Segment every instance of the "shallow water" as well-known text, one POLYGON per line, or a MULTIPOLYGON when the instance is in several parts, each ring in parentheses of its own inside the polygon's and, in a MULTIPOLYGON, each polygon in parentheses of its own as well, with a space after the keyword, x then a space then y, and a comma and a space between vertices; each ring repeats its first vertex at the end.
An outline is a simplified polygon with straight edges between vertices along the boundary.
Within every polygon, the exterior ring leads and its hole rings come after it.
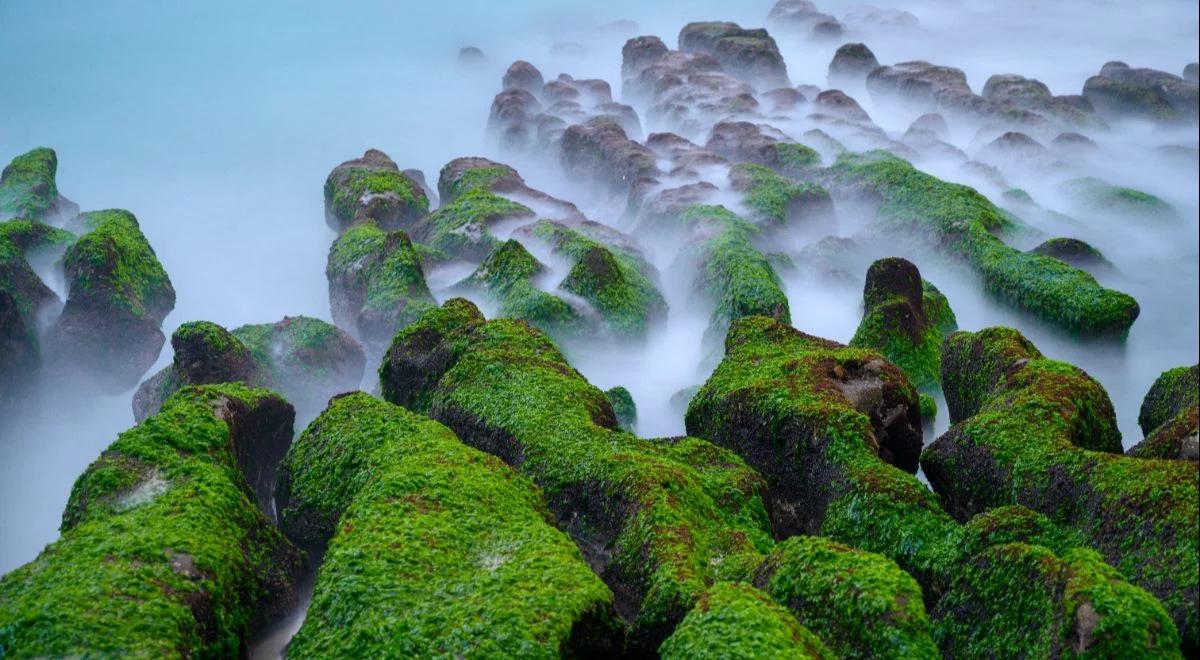
MULTIPOLYGON (((0 56, 5 101, 0 106, 0 161, 42 144, 59 152, 59 190, 86 209, 125 207, 134 212, 177 288, 178 304, 163 326, 167 334, 185 320, 208 319, 230 327, 300 314, 330 318, 323 264, 334 233, 324 225, 321 186, 331 167, 372 147, 383 149, 403 167, 418 167, 433 184, 441 165, 459 155, 489 155, 515 164, 532 186, 577 202, 592 219, 616 225, 622 208, 563 178, 554 166, 494 152, 483 138, 488 108, 504 67, 517 56, 534 62, 549 79, 561 72, 608 79, 618 92, 622 34, 595 27, 625 17, 673 45, 679 28, 689 20, 726 19, 760 27, 772 2, 692 1, 684 8, 624 0, 596 3, 531 2, 173 3, 67 1, 48 3, 32 1, 0 3, 0 56), (454 65, 458 47, 479 45, 491 59, 483 71, 464 73, 454 65), (583 56, 550 58, 552 44, 576 40, 587 50, 583 56)), ((1138 441, 1137 408, 1150 383, 1165 368, 1198 361, 1197 176, 1194 168, 1145 168, 1138 149, 1172 141, 1195 145, 1195 131, 1173 138, 1125 125, 1099 140, 1102 151, 1086 171, 1159 194, 1180 209, 1186 231, 1131 228, 1119 218, 1085 218, 1080 236, 1099 245, 1124 274, 1110 284, 1137 296, 1143 311, 1124 345, 1080 344, 991 302, 971 276, 929 257, 918 260, 924 274, 945 292, 965 330, 1005 323, 1022 329, 1048 355, 1081 365, 1105 384, 1114 402, 1127 447, 1138 441)), ((919 58, 963 68, 976 92, 991 73, 1014 72, 1045 81, 1055 93, 1078 93, 1085 79, 1111 58, 1176 72, 1197 55, 1197 7, 1191 2, 1151 3, 1131 13, 1110 2, 1001 3, 931 1, 906 4, 928 29, 920 39, 885 33, 864 37, 883 64, 919 58)), ((54 537, 73 479, 132 421, 129 396, 79 398, 51 387, 38 404, 0 423, 0 574, 30 560, 54 537)), ((683 420, 668 400, 680 389, 703 381, 712 359, 699 349, 707 319, 689 306, 686 290, 667 282, 670 321, 638 347, 567 347, 575 365, 598 386, 626 385, 639 405, 639 434, 656 437, 683 433, 683 420)), ((853 333, 861 312, 859 292, 790 278, 786 282, 795 326, 807 332, 846 342, 853 333)), ((825 69, 837 44, 800 45, 778 34, 793 82, 825 85, 825 69)), ((914 115, 875 107, 868 95, 851 92, 884 130, 902 132, 914 115)), ((1041 174, 1014 167, 1005 175, 1046 203, 1056 203, 1041 174)), ((843 208, 842 231, 848 234, 864 220, 843 208)), ((658 246, 656 264, 666 271, 672 246, 658 246)), ((839 16, 850 3, 821 2, 821 9, 839 16)), ((973 136, 961 135, 955 142, 967 148, 973 136)), ((168 345, 155 369, 171 360, 168 345)))

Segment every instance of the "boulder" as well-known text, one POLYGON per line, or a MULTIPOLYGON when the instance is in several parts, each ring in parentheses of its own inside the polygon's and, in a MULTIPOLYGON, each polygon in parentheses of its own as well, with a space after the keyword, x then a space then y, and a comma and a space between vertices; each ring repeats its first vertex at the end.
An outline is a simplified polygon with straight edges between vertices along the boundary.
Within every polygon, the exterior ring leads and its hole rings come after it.
POLYGON ((740 583, 721 582, 716 584, 700 598, 695 606, 658 650, 659 657, 668 660, 682 660, 704 656, 718 648, 729 658, 767 658, 822 659, 836 657, 822 641, 785 608, 751 585, 740 583))
POLYGON ((53 149, 38 147, 15 158, 0 172, 0 221, 14 218, 45 222, 56 225, 61 225, 78 214, 80 207, 59 194, 56 184, 57 156, 53 149))
POLYGON ((473 46, 461 47, 457 55, 457 63, 460 68, 469 69, 476 69, 480 68, 488 62, 487 58, 484 53, 480 48, 473 46))
POLYGON ((1139 414, 1139 424, 1145 436, 1144 440, 1126 452, 1131 456, 1142 458, 1157 458, 1178 459, 1195 461, 1200 460, 1200 390, 1200 367, 1194 365, 1190 367, 1179 367, 1165 371, 1155 381, 1142 402, 1139 414))
POLYGON ((566 300, 538 288, 534 281, 548 269, 539 261, 517 240, 509 239, 497 247, 473 273, 454 287, 456 292, 478 295, 497 307, 497 317, 522 320, 560 340, 576 338, 587 328, 586 319, 566 300))
POLYGON ((713 56, 725 70, 752 83, 768 87, 790 86, 786 66, 775 41, 765 29, 745 29, 734 23, 723 22, 690 23, 682 28, 678 38, 679 50, 685 53, 703 53, 713 56))
POLYGON ((1053 257, 1073 266, 1092 273, 1116 270, 1112 263, 1098 250, 1081 239, 1060 237, 1047 240, 1030 250, 1030 252, 1053 257))
POLYGON ((639 181, 655 179, 660 173, 657 166, 657 158, 647 147, 630 139, 618 122, 602 117, 596 117, 582 124, 570 126, 562 136, 559 159, 561 164, 568 173, 585 176, 606 185, 615 192, 628 193, 639 181))
POLYGON ((360 158, 344 162, 333 169, 327 178, 324 187, 326 221, 331 228, 340 233, 352 225, 372 220, 383 229, 409 228, 413 222, 428 212, 430 203, 420 184, 407 175, 383 152, 371 148, 360 158))
POLYGON ((468 657, 497 654, 510 657, 618 653, 622 640, 611 591, 589 567, 569 537, 551 524, 542 495, 535 485, 498 460, 464 444, 444 425, 357 391, 334 399, 289 450, 280 475, 280 522, 285 533, 301 547, 327 547, 303 623, 288 647, 289 654, 305 657, 344 652, 361 657, 453 655, 468 657))
POLYGON ((276 529, 263 505, 268 503, 275 467, 292 440, 293 408, 276 394, 235 385, 186 388, 167 401, 161 412, 120 435, 76 481, 64 512, 60 539, 46 547, 35 560, 0 578, 0 625, 6 657, 63 657, 96 654, 117 657, 183 656, 196 657, 234 657, 244 652, 257 630, 297 605, 295 582, 303 562, 301 553, 276 529))
POLYGON ((511 64, 502 77, 502 89, 507 90, 521 90, 537 96, 542 92, 545 82, 541 73, 535 66, 525 60, 517 60, 511 64))
POLYGON ((868 74, 880 65, 873 52, 864 43, 848 43, 839 47, 830 63, 828 70, 828 81, 831 86, 852 82, 863 82, 868 74))
POLYGON ((1195 122, 1200 113, 1200 87, 1195 83, 1169 73, 1147 68, 1132 68, 1122 62, 1107 62, 1097 75, 1088 78, 1083 87, 1083 95, 1102 116, 1116 119, 1133 118, 1166 124, 1195 122))
POLYGON ((621 386, 616 386, 605 391, 605 395, 612 406, 621 430, 631 433, 635 431, 637 423, 637 412, 636 405, 629 391, 621 386))
POLYGON ((142 232, 135 217, 126 210, 104 210, 79 215, 80 238, 68 248, 62 260, 69 293, 63 311, 46 333, 45 344, 48 366, 56 375, 80 382, 86 387, 115 394, 132 388, 156 360, 165 340, 160 323, 175 306, 175 292, 168 276, 142 232))

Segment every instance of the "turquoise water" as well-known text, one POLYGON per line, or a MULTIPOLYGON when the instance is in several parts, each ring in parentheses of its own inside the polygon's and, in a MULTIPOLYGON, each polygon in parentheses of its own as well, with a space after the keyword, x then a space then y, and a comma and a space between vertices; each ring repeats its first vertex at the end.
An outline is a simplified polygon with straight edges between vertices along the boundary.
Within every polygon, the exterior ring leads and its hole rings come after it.
MULTIPOLYGON (((230 327, 300 314, 330 318, 323 264, 334 234, 324 225, 321 186, 331 167, 372 147, 383 149, 404 167, 421 168, 432 183, 440 166, 455 156, 490 153, 482 133, 502 69, 518 56, 535 62, 549 78, 562 71, 605 78, 619 88, 620 45, 628 35, 602 26, 623 17, 670 43, 688 20, 723 19, 760 26, 772 2, 550 2, 294 2, 0 1, 0 162, 41 144, 58 150, 60 191, 86 209, 118 207, 133 210, 175 284, 179 304, 163 326, 167 334, 185 320, 208 319, 230 327), (480 46, 491 64, 479 72, 463 72, 454 62, 463 45, 480 46), (578 41, 586 51, 581 57, 551 57, 553 44, 578 41)), ((1116 3, 996 3, 939 1, 908 4, 933 32, 922 39, 883 36, 869 43, 883 63, 919 58, 962 67, 976 91, 991 73, 1010 71, 1041 78, 1057 93, 1078 93, 1083 81, 1110 58, 1177 72, 1197 55, 1196 6, 1191 2, 1149 3, 1133 12, 1116 3)), ((132 421, 128 394, 80 401, 55 399, 0 424, 0 574, 28 560, 55 537, 60 512, 75 476, 132 421)), ((1113 395, 1129 445, 1136 432, 1136 405, 1152 380, 1163 368, 1196 361, 1195 246, 1186 244, 1165 247, 1186 266, 1170 292, 1154 279, 1155 253, 1131 253, 1144 314, 1124 351, 1089 351, 1047 338, 1046 352, 1078 362, 1099 376, 1113 395)), ((681 420, 653 418, 672 391, 662 391, 653 372, 694 367, 693 343, 653 345, 674 354, 615 360, 609 355, 579 355, 580 368, 600 385, 626 384, 651 411, 648 433, 681 432, 681 420)), ((858 321, 858 300, 829 300, 824 292, 799 290, 791 289, 798 327, 845 341, 858 321)), ((1124 182, 1144 185, 1180 206, 1195 226, 1195 174, 1140 171, 1136 163, 1113 163, 1124 182)), ((781 42, 794 82, 824 83, 824 70, 836 45, 806 46, 781 42)), ((966 327, 1018 320, 974 297, 973 282, 943 284, 966 327)), ((532 171, 531 184, 555 192, 578 192, 549 172, 532 171)), ((820 7, 836 15, 852 3, 825 3, 820 7)), ((874 116, 888 130, 903 130, 903 124, 874 116)))

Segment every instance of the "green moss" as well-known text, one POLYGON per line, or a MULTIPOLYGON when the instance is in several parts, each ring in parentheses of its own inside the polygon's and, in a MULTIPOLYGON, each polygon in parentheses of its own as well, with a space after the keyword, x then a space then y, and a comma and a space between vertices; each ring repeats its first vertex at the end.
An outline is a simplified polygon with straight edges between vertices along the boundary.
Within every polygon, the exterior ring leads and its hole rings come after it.
POLYGON ((1112 185, 1092 177, 1071 179, 1061 185, 1061 190, 1084 210, 1121 216, 1175 218, 1177 214, 1170 205, 1154 195, 1131 188, 1112 185))
POLYGON ((460 175, 446 186, 444 190, 440 190, 443 204, 452 203, 466 193, 477 190, 490 192, 495 184, 500 181, 513 178, 517 174, 508 166, 499 165, 488 167, 475 167, 462 171, 460 175))
POLYGON ((1200 364, 1173 368, 1162 373, 1151 386, 1140 407, 1138 421, 1144 434, 1149 435, 1158 427, 1170 421, 1186 409, 1200 405, 1200 364))
POLYGON ((710 335, 723 335, 729 324, 738 319, 753 315, 769 316, 790 324, 790 312, 786 295, 776 274, 769 262, 753 245, 751 241, 757 230, 723 206, 694 205, 685 210, 681 217, 685 224, 705 227, 704 234, 709 237, 686 248, 690 257, 698 262, 700 271, 694 286, 715 304, 709 331, 710 335))
POLYGON ((1179 636, 1162 605, 1144 591, 1127 583, 1094 552, 1084 549, 1068 550, 1059 558, 1046 548, 1017 542, 993 546, 974 557, 940 603, 935 634, 944 653, 952 657, 1148 657, 1179 658, 1179 636), (997 593, 1009 595, 1004 608, 987 607, 997 593))
POLYGON ((889 559, 875 554, 859 551, 821 537, 795 536, 780 543, 756 573, 755 584, 780 603, 785 605, 840 658, 940 658, 931 635, 930 623, 925 611, 920 588, 914 579, 889 559))
POLYGON ((740 163, 731 167, 730 178, 744 194, 744 203, 752 210, 756 220, 762 225, 779 228, 787 227, 790 213, 793 209, 809 207, 816 209, 832 208, 832 201, 828 191, 814 183, 793 181, 761 165, 750 163, 740 163))
POLYGON ((815 150, 800 143, 778 143, 774 145, 776 159, 782 172, 792 174, 799 173, 821 165, 821 155, 815 150))
POLYGON ((451 203, 442 206, 423 220, 414 230, 414 238, 434 249, 467 261, 480 261, 501 243, 489 232, 489 226, 502 220, 518 218, 533 219, 534 213, 529 208, 483 189, 471 189, 461 195, 451 203))
POLYGON ((57 165, 57 156, 51 148, 38 147, 13 159, 0 175, 0 220, 14 217, 38 220, 48 213, 57 201, 58 193, 55 180, 57 165))
POLYGON ((27 327, 32 341, 37 342, 34 316, 37 308, 52 295, 28 263, 27 256, 43 251, 66 248, 76 239, 70 232, 36 222, 25 220, 13 220, 0 223, 0 291, 8 292, 15 304, 18 313, 27 327))
POLYGON ((401 171, 392 167, 377 166, 355 161, 350 161, 357 164, 343 164, 331 172, 324 185, 324 194, 327 213, 336 218, 342 228, 364 220, 373 219, 390 228, 396 223, 403 224, 414 220, 428 212, 429 202, 424 192, 418 184, 401 171))
POLYGON ((335 399, 294 444, 283 464, 281 525, 300 544, 329 542, 303 625, 289 645, 288 656, 553 657, 619 645, 620 628, 612 609, 612 593, 587 565, 568 536, 557 530, 536 486, 493 457, 464 445, 443 425, 359 392, 335 399))
POLYGON ((629 391, 620 385, 605 391, 605 395, 612 406, 621 430, 631 432, 635 430, 637 422, 637 412, 636 405, 629 391))
POLYGON ((434 307, 436 303, 425 281, 421 255, 403 231, 385 232, 371 221, 347 229, 331 247, 325 273, 330 282, 332 306, 342 319, 334 319, 357 329, 364 341, 375 344, 386 344, 397 330, 409 324, 434 307))
POLYGON ((545 266, 530 254, 519 241, 510 239, 497 247, 471 275, 456 286, 459 291, 478 292, 499 306, 499 317, 523 320, 560 339, 578 337, 585 327, 585 322, 566 300, 536 288, 533 280, 545 270, 545 266))
POLYGON ((286 394, 291 401, 303 409, 319 408, 331 394, 355 389, 359 383, 365 364, 365 356, 360 345, 333 324, 314 318, 299 316, 286 318, 276 323, 243 325, 231 333, 245 345, 269 382, 286 394))
POLYGON ((6 657, 55 657, 89 655, 132 657, 169 656, 228 657, 238 655, 274 599, 287 595, 300 556, 257 508, 239 463, 241 447, 254 447, 260 453, 275 445, 280 453, 290 440, 291 411, 285 402, 268 392, 231 386, 189 388, 171 398, 158 414, 122 434, 76 482, 64 514, 62 535, 33 561, 0 578, 0 652, 6 657))
POLYGON ((944 181, 918 170, 906 161, 884 152, 871 152, 867 154, 841 156, 828 173, 834 180, 871 189, 881 201, 876 217, 884 227, 901 232, 917 231, 933 243, 964 259, 980 274, 988 291, 1005 302, 1069 331, 1086 335, 1125 335, 1140 311, 1136 301, 1129 295, 1102 287, 1092 275, 1045 255, 1020 252, 1006 245, 992 233, 1012 227, 1012 222, 981 194, 969 187, 944 181))
POLYGON ((792 615, 761 592, 746 584, 720 582, 705 593, 672 634, 659 649, 659 657, 666 659, 687 659, 716 657, 732 659, 782 658, 801 659, 813 658, 830 659, 837 657, 821 641, 792 615))
POLYGON ((1012 188, 1005 191, 1002 195, 1005 201, 1022 205, 1031 205, 1035 203, 1028 192, 1019 188, 1012 188))
POLYGON ((86 213, 81 216, 86 231, 64 254, 64 265, 70 292, 64 315, 73 314, 75 308, 98 308, 112 314, 122 313, 136 319, 148 319, 158 325, 175 306, 175 293, 168 276, 142 232, 135 217, 125 210, 107 210, 86 213))
POLYGON ((728 573, 748 574, 771 543, 760 478, 734 455, 693 437, 649 442, 616 430, 617 420, 607 397, 575 371, 549 339, 521 322, 502 320, 485 322, 468 302, 453 300, 398 334, 379 373, 385 399, 429 414, 454 428, 465 442, 495 453, 536 481, 562 526, 570 531, 617 592, 623 595, 632 625, 632 646, 651 653, 714 580, 728 573))
POLYGON ((1198 475, 1192 462, 1124 458, 1112 407, 1101 385, 1073 366, 1045 358, 1017 330, 992 328, 975 333, 957 332, 946 341, 943 358, 944 385, 954 427, 924 451, 921 465, 948 508, 963 518, 993 506, 1022 504, 1042 513, 1058 524, 1077 531, 1125 577, 1164 601, 1186 643, 1195 649, 1198 635, 1196 599, 1200 574, 1198 475))
POLYGON ((936 417, 938 405, 936 399, 931 395, 927 393, 919 393, 919 404, 922 421, 931 423, 936 417))

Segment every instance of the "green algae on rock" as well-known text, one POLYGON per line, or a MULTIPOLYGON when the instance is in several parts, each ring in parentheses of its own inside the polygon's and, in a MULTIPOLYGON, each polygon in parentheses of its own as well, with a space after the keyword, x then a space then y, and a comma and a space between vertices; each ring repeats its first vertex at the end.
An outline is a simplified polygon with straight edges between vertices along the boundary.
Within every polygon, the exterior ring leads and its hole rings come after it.
POLYGON ((569 339, 579 336, 586 326, 586 321, 566 300, 535 287, 534 279, 546 270, 546 266, 539 261, 517 240, 509 239, 497 247, 474 272, 454 287, 461 292, 478 292, 491 302, 498 304, 498 317, 522 320, 559 339, 569 339))
MULTIPOLYGON (((1021 532, 1018 522, 979 523, 977 531, 960 525, 942 509, 936 497, 914 477, 881 460, 879 447, 890 435, 920 438, 912 420, 915 394, 900 371, 873 353, 812 337, 766 317, 749 317, 734 324, 726 341, 726 357, 690 404, 687 416, 687 431, 738 451, 768 479, 776 532, 784 536, 794 533, 820 534, 862 550, 885 555, 918 581, 936 626, 954 626, 956 617, 975 616, 957 607, 939 608, 938 603, 971 569, 970 559, 993 542, 1004 542, 1003 534, 991 535, 989 531, 1008 524, 1014 535, 1021 532), (910 411, 907 416, 877 414, 904 406, 910 411)), ((1100 648, 1111 650, 1112 640, 1127 640, 1126 655, 1145 653, 1148 640, 1159 639, 1158 653, 1176 654, 1177 629, 1171 619, 1148 616, 1119 617, 1122 611, 1154 612, 1154 597, 1126 582, 1112 571, 1083 597, 1055 610, 1040 634, 1052 636, 1094 610, 1114 613, 1105 624, 1112 627, 1100 648)), ((1012 585, 1013 591, 978 590, 975 611, 982 619, 1003 614, 1010 603, 1041 587, 1036 583, 1012 585)), ((1056 535, 1045 529, 1030 542, 1047 542, 1066 554, 1073 550, 1069 532, 1056 535)), ((1098 639, 1080 641, 1080 654, 1098 644, 1098 639)), ((1000 648, 1004 642, 999 638, 974 648, 1000 648)))
POLYGON ((344 162, 334 168, 328 176, 324 185, 326 224, 339 233, 359 222, 373 221, 384 230, 407 229, 429 210, 429 201, 420 184, 401 171, 394 161, 381 151, 369 149, 362 157, 344 162))
POLYGON ((625 387, 617 386, 604 391, 604 394, 612 406, 620 429, 630 433, 634 432, 637 422, 637 412, 636 405, 629 391, 625 387))
POLYGON ((885 228, 902 231, 915 230, 930 242, 962 258, 980 274, 989 292, 1002 300, 1064 330, 1083 335, 1125 335, 1141 310, 1130 295, 1102 287, 1090 274, 1054 258, 1011 248, 994 234, 1014 227, 1012 219, 971 187, 947 182, 919 170, 901 158, 879 151, 862 154, 844 154, 826 173, 834 182, 867 192, 879 200, 877 219, 885 228))
POLYGON ((831 660, 837 656, 823 644, 820 638, 804 626, 792 613, 752 586, 744 583, 719 582, 698 599, 696 604, 658 649, 659 657, 666 660, 714 657, 742 660, 765 658, 815 659, 831 660))
POLYGON ((337 325, 351 329, 364 344, 377 354, 382 353, 396 332, 437 305, 425 281, 421 255, 404 231, 385 231, 373 222, 364 222, 346 230, 331 246, 326 267, 332 316, 337 325))
POLYGON ((53 149, 39 147, 14 158, 0 174, 0 221, 15 218, 59 224, 74 217, 78 212, 78 206, 67 200, 59 194, 56 186, 57 156, 53 149))
POLYGON ((46 352, 63 372, 76 374, 101 391, 120 392, 132 387, 155 361, 165 340, 160 327, 162 321, 175 306, 175 293, 170 280, 132 214, 124 210, 107 210, 86 213, 78 217, 84 233, 66 251, 63 261, 69 294, 62 313, 49 330, 46 341, 46 352))
POLYGON ((1083 535, 1086 541, 1125 577, 1163 601, 1178 627, 1186 650, 1197 648, 1197 600, 1200 571, 1198 474, 1194 463, 1168 460, 1142 460, 1124 456, 1112 406, 1102 386, 1079 368, 1046 358, 1015 329, 991 328, 974 333, 960 332, 949 337, 943 348, 942 376, 952 424, 952 429, 924 450, 921 461, 926 474, 948 510, 961 520, 995 505, 1022 504, 1083 535))
POLYGON ((715 305, 707 335, 711 337, 723 336, 730 324, 738 319, 753 315, 769 316, 785 323, 791 323, 787 297, 776 274, 769 261, 751 242, 758 231, 743 219, 722 206, 695 205, 686 209, 681 216, 682 223, 695 229, 700 237, 684 249, 683 261, 696 265, 694 288, 715 305))
POLYGON ((608 398, 573 369, 551 341, 522 322, 507 320, 486 321, 470 302, 454 298, 398 334, 379 372, 384 398, 447 423, 467 443, 500 457, 539 484, 560 525, 572 534, 599 575, 612 587, 621 616, 631 624, 630 645, 635 652, 652 653, 714 581, 728 574, 748 574, 771 544, 762 480, 735 455, 694 437, 649 441, 618 431, 616 417, 608 398))
POLYGON ((932 396, 940 390, 940 358, 942 340, 957 328, 956 320, 946 297, 930 283, 923 280, 915 265, 906 260, 892 257, 875 261, 868 270, 864 290, 864 315, 849 346, 877 350, 892 363, 901 368, 922 395, 922 418, 927 420, 930 412, 936 413, 936 403, 932 396), (932 410, 926 410, 932 403, 932 410))
POLYGON ((753 163, 739 163, 730 168, 729 179, 733 189, 743 194, 743 202, 752 212, 752 217, 763 229, 806 229, 808 225, 816 223, 826 224, 835 217, 832 199, 827 190, 815 183, 793 181, 764 166, 753 163))
POLYGON ((169 400, 158 414, 120 435, 77 480, 63 516, 62 535, 33 561, 0 578, 0 651, 7 657, 58 657, 75 655, 231 657, 242 654, 255 627, 296 603, 293 581, 302 557, 254 503, 254 491, 244 475, 271 472, 291 442, 293 414, 290 404, 270 392, 231 385, 185 388, 169 400))
POLYGON ((203 321, 184 323, 171 336, 174 356, 171 364, 140 385, 133 398, 134 415, 138 421, 155 412, 172 393, 183 386, 235 382, 272 389, 281 393, 294 403, 303 415, 315 415, 332 395, 357 389, 362 377, 365 361, 362 349, 348 334, 329 323, 306 317, 287 317, 274 324, 245 325, 231 332, 214 323, 203 321))
POLYGON ((1158 458, 1200 460, 1200 443, 1198 439, 1200 424, 1200 366, 1194 365, 1190 367, 1179 367, 1165 371, 1156 380, 1142 402, 1139 414, 1139 424, 1146 438, 1130 449, 1128 455, 1143 458, 1158 458))
POLYGON ((840 658, 940 658, 931 634, 931 628, 918 583, 891 560, 877 554, 856 550, 825 538, 799 535, 782 541, 755 572, 754 584, 780 603, 785 605, 840 658))
POLYGON ((532 220, 535 216, 534 212, 526 206, 481 188, 473 188, 455 198, 453 202, 446 204, 416 223, 411 232, 413 239, 435 250, 443 252, 451 257, 478 263, 502 243, 490 232, 490 226, 503 221, 520 220, 532 220))
POLYGON ((281 527, 300 546, 328 545, 304 623, 288 647, 289 657, 361 656, 551 657, 616 654, 621 648, 621 628, 608 587, 592 572, 569 537, 557 529, 536 485, 496 458, 465 445, 444 425, 359 392, 335 398, 287 453, 280 475, 281 527))
POLYGON ((1170 220, 1178 217, 1173 208, 1167 203, 1155 195, 1131 188, 1113 185, 1092 177, 1086 177, 1069 180, 1061 185, 1062 192, 1078 205, 1080 209, 1096 213, 1116 215, 1125 218, 1145 218, 1170 220))

